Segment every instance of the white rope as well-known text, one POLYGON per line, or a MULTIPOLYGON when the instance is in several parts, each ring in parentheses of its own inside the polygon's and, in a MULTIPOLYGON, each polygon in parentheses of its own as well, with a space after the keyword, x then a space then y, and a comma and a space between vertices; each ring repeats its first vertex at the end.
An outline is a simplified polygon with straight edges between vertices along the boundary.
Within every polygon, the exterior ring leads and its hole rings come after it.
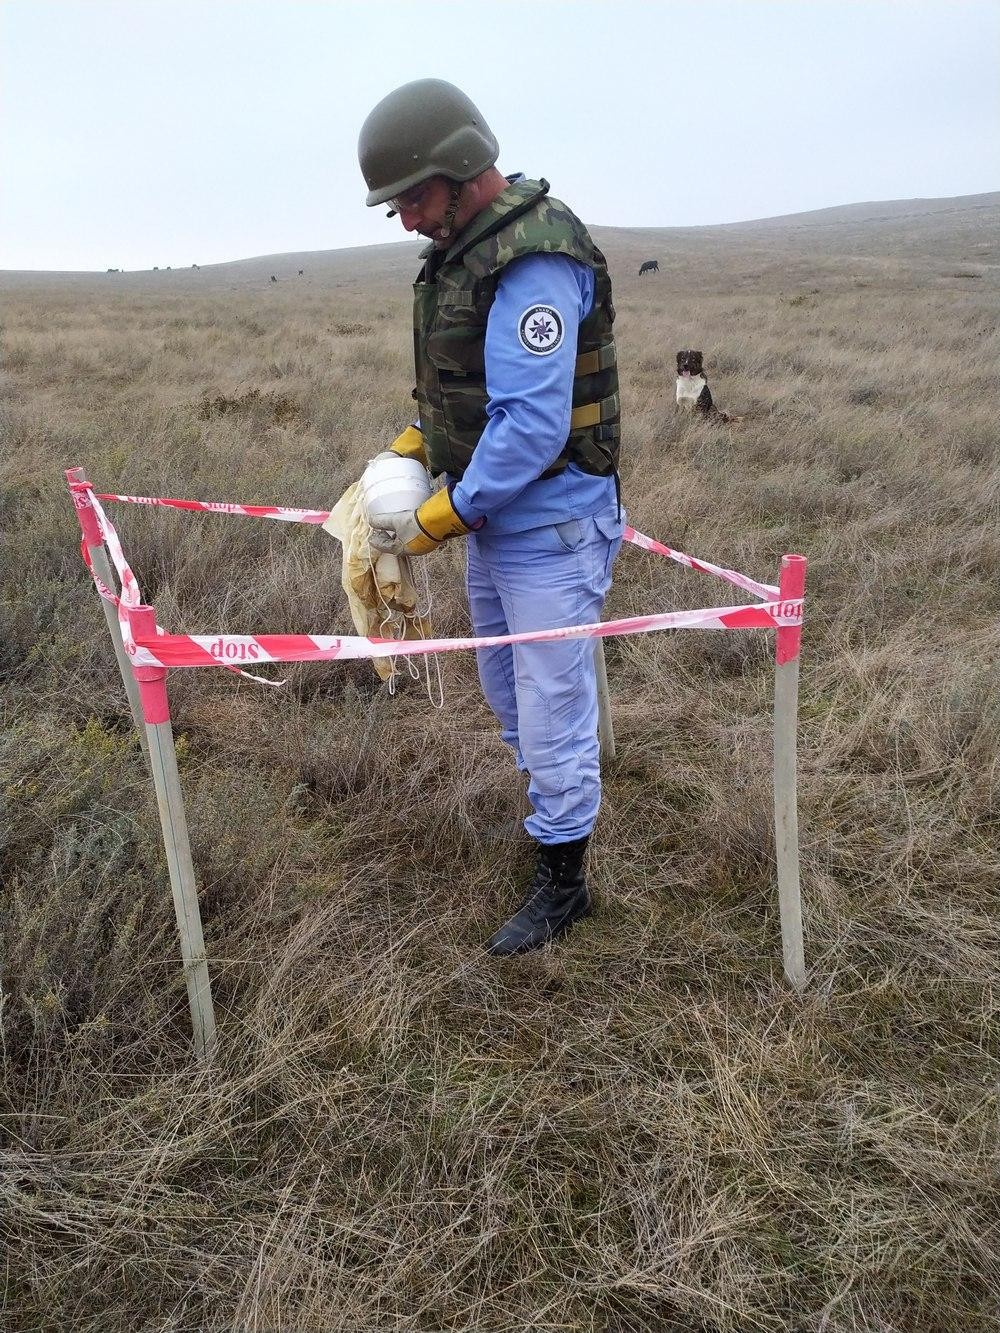
MULTIPOLYGON (((444 699, 443 680, 439 654, 426 654, 423 661, 426 694, 431 707, 439 711, 444 709, 444 699), (430 656, 433 656, 433 666, 436 673, 436 691, 433 687, 430 674, 431 670, 430 656)), ((426 561, 421 561, 423 577, 426 610, 419 612, 421 623, 431 624, 431 613, 433 602, 428 567, 426 561)))
MULTIPOLYGON (((429 623, 433 601, 427 564, 422 562, 424 602, 422 606, 418 604, 410 616, 391 607, 382 595, 376 572, 376 561, 373 556, 370 541, 372 528, 369 524, 367 544, 369 567, 380 606, 385 615, 379 623, 380 635, 389 629, 392 638, 398 638, 397 630, 400 621, 414 620, 421 638, 426 638, 422 625, 429 623)), ((413 681, 418 682, 423 679, 424 691, 432 708, 440 712, 444 707, 443 679, 439 654, 423 654, 422 670, 405 654, 390 655, 391 671, 387 684, 390 697, 395 694, 398 656, 404 656, 407 672, 413 681), (436 674, 436 682, 431 679, 432 664, 428 659, 433 655, 433 670, 436 674)), ((398 556, 402 575, 419 591, 409 557, 398 556)))

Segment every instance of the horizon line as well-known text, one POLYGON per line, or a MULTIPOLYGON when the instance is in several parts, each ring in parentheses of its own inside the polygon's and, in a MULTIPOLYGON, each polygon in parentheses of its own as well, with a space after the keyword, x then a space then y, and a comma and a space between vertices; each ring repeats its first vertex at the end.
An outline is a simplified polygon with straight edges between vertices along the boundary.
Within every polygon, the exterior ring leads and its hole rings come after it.
MULTIPOLYGON (((1000 189, 950 196, 916 196, 891 199, 870 199, 822 206, 818 208, 710 223, 629 226, 595 222, 587 225, 595 230, 627 232, 658 232, 706 230, 786 221, 844 209, 913 204, 945 203, 966 200, 996 198, 1000 203, 1000 189)), ((390 241, 326 247, 319 249, 266 252, 200 264, 196 263, 132 268, 0 268, 0 274, 106 275, 110 273, 146 274, 169 271, 188 272, 192 269, 212 269, 228 265, 284 258, 295 255, 324 255, 353 250, 369 250, 422 244, 423 238, 405 237, 390 241)), ((985 204, 971 204, 970 209, 989 206, 985 204)))

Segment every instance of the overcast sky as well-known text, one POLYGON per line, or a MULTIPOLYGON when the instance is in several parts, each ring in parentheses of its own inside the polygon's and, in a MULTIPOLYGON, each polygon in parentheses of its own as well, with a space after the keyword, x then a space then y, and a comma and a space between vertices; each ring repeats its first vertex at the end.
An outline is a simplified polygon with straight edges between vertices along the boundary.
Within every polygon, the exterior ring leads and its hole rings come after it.
POLYGON ((665 226, 725 222, 877 199, 951 196, 1000 189, 1000 0, 645 0, 196 0, 0 0, 0 268, 80 269, 180 267, 279 252, 326 249, 400 239, 399 222, 365 206, 355 144, 365 114, 387 91, 412 78, 436 76, 458 83, 477 103, 501 141, 500 170, 544 177, 590 225, 665 226))

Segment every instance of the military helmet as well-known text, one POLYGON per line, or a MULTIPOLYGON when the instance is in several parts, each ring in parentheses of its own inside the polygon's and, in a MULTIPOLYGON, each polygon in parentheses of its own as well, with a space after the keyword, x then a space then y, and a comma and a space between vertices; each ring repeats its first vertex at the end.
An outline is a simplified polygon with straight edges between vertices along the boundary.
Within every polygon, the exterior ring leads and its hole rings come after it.
POLYGON ((360 166, 369 190, 365 204, 370 207, 384 203, 436 174, 458 181, 468 181, 496 163, 499 152, 498 142, 473 102, 458 87, 440 79, 421 79, 406 84, 385 96, 368 115, 360 132, 358 148, 360 166))

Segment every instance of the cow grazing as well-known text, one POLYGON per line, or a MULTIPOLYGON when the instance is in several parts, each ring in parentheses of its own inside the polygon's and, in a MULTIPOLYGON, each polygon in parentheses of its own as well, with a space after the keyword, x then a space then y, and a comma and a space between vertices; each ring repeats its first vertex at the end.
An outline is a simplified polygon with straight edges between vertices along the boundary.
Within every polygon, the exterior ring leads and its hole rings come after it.
POLYGON ((640 276, 648 272, 659 272, 658 260, 654 259, 652 260, 644 261, 641 265, 639 271, 640 276))

